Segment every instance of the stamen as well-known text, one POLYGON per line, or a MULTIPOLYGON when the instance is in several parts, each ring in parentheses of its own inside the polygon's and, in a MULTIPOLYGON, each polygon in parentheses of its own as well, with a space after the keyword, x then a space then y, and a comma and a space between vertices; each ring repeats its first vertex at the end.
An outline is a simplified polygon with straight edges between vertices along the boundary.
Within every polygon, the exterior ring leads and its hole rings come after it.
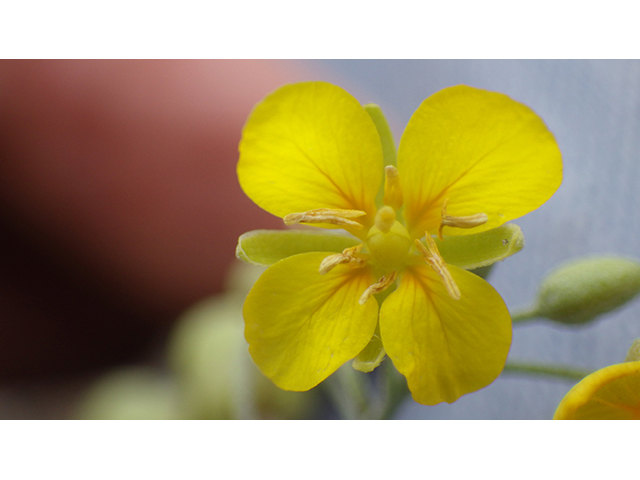
POLYGON ((440 277, 447 291, 452 298, 456 300, 460 299, 461 295, 458 287, 451 275, 446 264, 442 258, 432 237, 426 231, 426 247, 417 238, 415 241, 416 246, 425 260, 434 270, 440 277))
POLYGON ((373 284, 366 289, 362 295, 359 300, 359 305, 364 305, 368 301, 371 296, 381 293, 394 283, 397 277, 397 273, 394 271, 388 276, 382 276, 377 283, 373 284))
POLYGON ((442 207, 441 222, 438 231, 438 236, 441 241, 443 239, 442 232, 443 228, 446 226, 458 228, 471 228, 482 225, 488 221, 488 216, 484 213, 479 213, 467 216, 451 216, 446 214, 446 208, 448 201, 448 197, 443 203, 442 207))
POLYGON ((358 254, 364 245, 362 244, 353 247, 347 248, 340 253, 327 256, 321 263, 319 269, 319 273, 323 275, 327 273, 339 264, 350 263, 356 266, 362 266, 366 263, 365 259, 356 256, 357 252, 358 254))
POLYGON ((390 165, 385 167, 385 186, 383 204, 391 207, 397 211, 402 207, 403 201, 403 194, 399 176, 397 169, 393 166, 390 165))
POLYGON ((299 223, 326 223, 338 225, 351 226, 358 228, 363 228, 362 224, 348 219, 361 217, 367 214, 363 211, 340 209, 335 209, 321 208, 304 212, 287 214, 283 219, 286 225, 291 225, 299 223))

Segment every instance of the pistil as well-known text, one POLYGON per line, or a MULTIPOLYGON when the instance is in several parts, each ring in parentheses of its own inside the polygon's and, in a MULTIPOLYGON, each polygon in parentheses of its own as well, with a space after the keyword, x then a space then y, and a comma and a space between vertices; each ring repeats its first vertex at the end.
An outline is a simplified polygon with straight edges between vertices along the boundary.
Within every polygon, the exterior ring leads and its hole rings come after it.
POLYGON ((375 219, 375 225, 379 230, 385 234, 388 234, 393 226, 396 220, 396 216, 395 212, 392 207, 387 206, 383 206, 377 213, 375 219))
POLYGON ((376 265, 381 268, 381 273, 387 273, 394 270, 399 270, 404 264, 411 245, 411 241, 406 228, 397 221, 395 211, 389 206, 384 206, 376 214, 374 225, 368 232, 366 243, 376 265))

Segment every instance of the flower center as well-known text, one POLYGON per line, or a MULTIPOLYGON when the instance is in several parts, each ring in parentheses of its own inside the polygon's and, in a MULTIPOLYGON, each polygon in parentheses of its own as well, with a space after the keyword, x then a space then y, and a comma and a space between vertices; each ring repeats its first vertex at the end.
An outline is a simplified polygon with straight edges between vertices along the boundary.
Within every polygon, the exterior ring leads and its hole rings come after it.
POLYGON ((411 244, 411 240, 405 227, 400 224, 396 219, 396 215, 394 209, 389 206, 384 206, 377 212, 374 225, 368 232, 366 243, 372 256, 373 263, 379 266, 386 273, 399 270, 406 264, 406 260, 411 244))

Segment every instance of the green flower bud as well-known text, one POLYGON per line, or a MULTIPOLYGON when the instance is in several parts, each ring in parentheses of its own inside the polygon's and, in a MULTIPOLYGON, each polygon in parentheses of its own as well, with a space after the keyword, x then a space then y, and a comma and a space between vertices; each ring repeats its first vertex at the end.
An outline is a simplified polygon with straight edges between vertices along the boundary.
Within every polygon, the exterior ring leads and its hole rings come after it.
POLYGON ((179 414, 178 387, 170 377, 145 367, 125 367, 106 374, 99 379, 89 388, 81 402, 79 408, 78 417, 82 419, 104 420, 108 419, 117 420, 164 420, 178 418, 179 414))
POLYGON ((243 333, 242 302, 245 296, 232 292, 199 303, 183 314, 170 339, 168 363, 176 374, 181 396, 183 417, 197 419, 306 418, 314 407, 315 392, 292 392, 281 390, 259 372, 251 360, 243 333))
POLYGON ((545 317, 566 324, 579 324, 588 322, 602 314, 618 308, 640 293, 640 263, 633 260, 610 256, 583 258, 566 263, 552 272, 542 281, 537 298, 537 304, 534 308, 536 316, 545 317))
POLYGON ((640 338, 637 338, 632 344, 632 345, 628 351, 625 360, 625 362, 631 362, 640 361, 640 338))

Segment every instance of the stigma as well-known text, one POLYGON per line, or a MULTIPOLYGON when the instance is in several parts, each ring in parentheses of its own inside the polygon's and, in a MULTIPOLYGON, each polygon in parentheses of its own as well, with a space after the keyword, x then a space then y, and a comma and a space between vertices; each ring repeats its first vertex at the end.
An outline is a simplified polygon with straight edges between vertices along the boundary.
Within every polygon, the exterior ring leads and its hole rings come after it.
POLYGON ((396 221, 396 214, 393 208, 389 206, 383 206, 377 213, 375 219, 375 225, 382 233, 388 234, 394 225, 396 221))

